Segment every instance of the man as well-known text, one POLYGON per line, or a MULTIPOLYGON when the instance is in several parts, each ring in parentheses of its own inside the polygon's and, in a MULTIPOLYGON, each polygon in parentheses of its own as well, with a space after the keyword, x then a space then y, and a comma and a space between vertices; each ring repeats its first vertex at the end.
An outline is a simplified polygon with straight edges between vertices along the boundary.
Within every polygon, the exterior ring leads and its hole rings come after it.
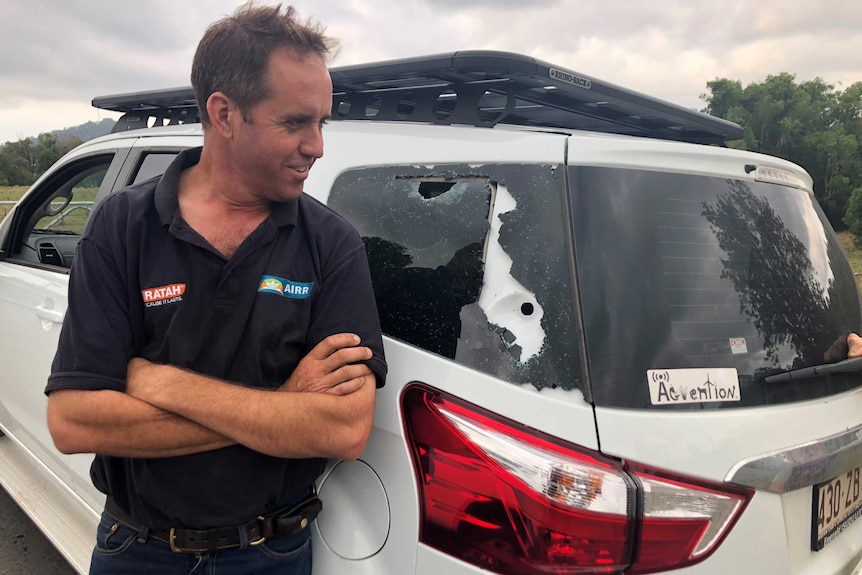
POLYGON ((354 459, 362 452, 371 429, 376 387, 383 384, 386 372, 379 325, 362 241, 347 221, 301 192, 310 169, 323 152, 322 128, 329 116, 332 89, 326 63, 332 43, 317 25, 297 21, 293 8, 248 6, 209 27, 194 56, 192 80, 204 130, 204 147, 181 153, 162 176, 111 195, 96 208, 80 243, 70 278, 69 307, 48 384, 48 423, 56 445, 64 453, 95 452, 91 475, 95 485, 108 496, 93 555, 91 573, 311 573, 309 523, 321 508, 312 488, 328 457, 354 459))

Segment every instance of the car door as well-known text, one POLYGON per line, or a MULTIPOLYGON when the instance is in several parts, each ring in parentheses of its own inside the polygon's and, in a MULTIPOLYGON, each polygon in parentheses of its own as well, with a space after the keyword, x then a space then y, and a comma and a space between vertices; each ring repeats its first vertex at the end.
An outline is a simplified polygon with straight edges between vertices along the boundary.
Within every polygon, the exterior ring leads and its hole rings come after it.
MULTIPOLYGON (((0 348, 0 429, 26 448, 61 478, 69 479, 69 465, 73 458, 61 454, 54 448, 46 423, 46 397, 43 392, 50 370, 67 304, 68 273, 74 259, 77 243, 95 204, 112 189, 129 149, 121 146, 114 140, 80 147, 47 171, 22 198, 0 226, 0 348)), ((88 461, 92 456, 74 456, 88 461)), ((93 492, 88 499, 98 497, 93 492)))

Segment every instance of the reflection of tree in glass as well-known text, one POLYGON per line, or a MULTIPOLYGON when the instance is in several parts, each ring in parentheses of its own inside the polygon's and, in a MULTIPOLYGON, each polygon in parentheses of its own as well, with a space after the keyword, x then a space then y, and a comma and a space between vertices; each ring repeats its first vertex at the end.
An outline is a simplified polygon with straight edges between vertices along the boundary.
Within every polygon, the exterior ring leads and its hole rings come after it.
POLYGON ((765 198, 756 196, 745 182, 728 180, 729 190, 720 196, 714 206, 705 203, 703 215, 708 220, 721 248, 727 256, 721 259, 724 268, 720 277, 732 280, 740 300, 740 311, 750 319, 762 337, 767 359, 775 365, 779 363, 778 347, 789 343, 798 354, 791 368, 818 362, 823 351, 816 342, 827 336, 826 313, 828 305, 823 288, 816 279, 804 245, 784 224, 765 198))
POLYGON ((406 247, 379 237, 362 237, 368 256, 371 274, 373 282, 379 282, 393 275, 400 270, 410 265, 414 259, 407 252, 406 247))
POLYGON ((388 335, 449 358, 455 358, 458 339, 461 332, 460 312, 463 306, 477 302, 481 290, 483 274, 483 247, 480 241, 458 248, 446 265, 433 268, 410 265, 413 261, 406 247, 379 237, 364 237, 382 329, 388 335))

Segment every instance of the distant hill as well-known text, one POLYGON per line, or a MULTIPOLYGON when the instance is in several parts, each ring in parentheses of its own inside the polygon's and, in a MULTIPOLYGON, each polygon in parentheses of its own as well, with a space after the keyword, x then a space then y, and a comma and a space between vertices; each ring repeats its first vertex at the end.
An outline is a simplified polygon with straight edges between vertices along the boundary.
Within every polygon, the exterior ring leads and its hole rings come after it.
POLYGON ((71 137, 77 137, 82 141, 86 141, 104 135, 109 134, 116 121, 115 119, 106 118, 98 122, 91 121, 75 126, 53 131, 51 133, 57 136, 59 142, 71 137))
MULTIPOLYGON (((116 121, 115 119, 105 118, 98 122, 90 121, 79 125, 51 131, 50 133, 56 136, 58 142, 62 142, 71 137, 78 137, 82 142, 90 140, 110 133, 116 121)), ((37 136, 30 136, 29 141, 35 144, 37 140, 37 136)), ((6 144, 0 143, 0 149, 6 144)))

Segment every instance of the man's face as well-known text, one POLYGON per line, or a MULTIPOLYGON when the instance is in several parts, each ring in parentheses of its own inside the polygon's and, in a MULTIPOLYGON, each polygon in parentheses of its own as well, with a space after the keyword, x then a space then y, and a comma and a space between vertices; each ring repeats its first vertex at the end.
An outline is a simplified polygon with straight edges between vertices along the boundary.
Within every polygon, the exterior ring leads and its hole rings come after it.
POLYGON ((322 125, 330 118, 332 84, 328 71, 323 60, 316 54, 299 55, 289 50, 277 50, 270 57, 268 71, 269 96, 246 111, 249 122, 240 119, 237 113, 236 133, 232 141, 233 157, 241 179, 247 183, 250 191, 259 197, 273 201, 285 201, 298 198, 302 193, 304 183, 315 160, 323 155, 322 125))

